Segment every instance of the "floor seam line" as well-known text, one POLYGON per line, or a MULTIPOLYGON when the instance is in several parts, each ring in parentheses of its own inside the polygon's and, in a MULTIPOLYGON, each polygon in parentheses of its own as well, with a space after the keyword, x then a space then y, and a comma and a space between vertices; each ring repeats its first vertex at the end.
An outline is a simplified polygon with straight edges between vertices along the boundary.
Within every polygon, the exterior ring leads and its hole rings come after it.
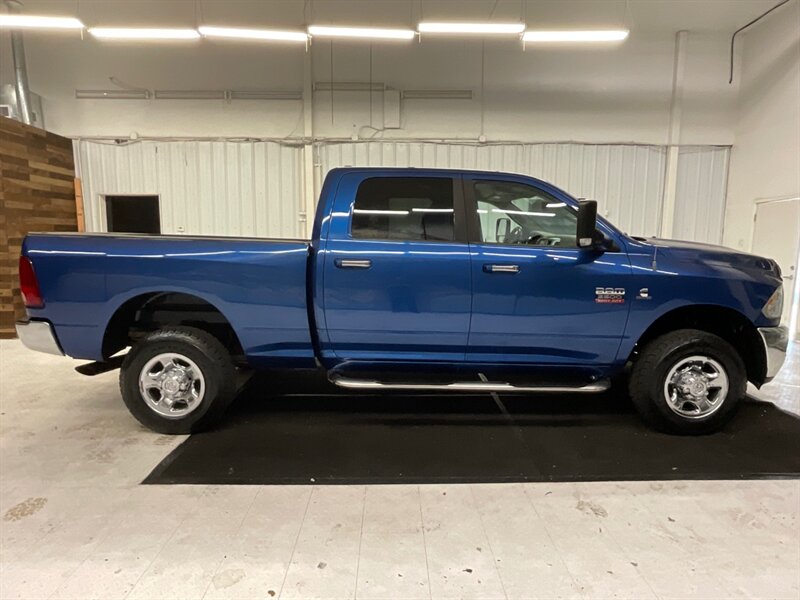
MULTIPOLYGON (((250 513, 257 499, 261 492, 259 488, 255 493, 250 503, 234 533, 234 542, 238 538, 238 534, 241 530, 243 525, 250 513)), ((218 562, 201 597, 203 599, 206 597, 214 580, 214 577, 218 574, 221 567, 226 558, 225 553, 223 556, 218 562)))
POLYGON ((564 559, 562 551, 556 543, 548 527, 546 521, 539 512, 533 500, 528 493, 525 484, 522 484, 523 488, 523 494, 532 508, 537 517, 541 523, 546 535, 552 546, 557 552, 559 560, 572 581, 575 589, 582 598, 587 597, 582 591, 580 585, 564 559))
POLYGON ((289 559, 287 563, 280 589, 277 595, 278 599, 282 598, 282 595, 286 581, 292 562, 305 522, 310 505, 312 497, 317 486, 312 486, 311 490, 310 490, 307 502, 303 515, 289 559))
POLYGON ((357 598, 358 590, 358 583, 360 564, 361 554, 363 543, 363 535, 366 505, 367 487, 365 484, 362 505, 361 527, 360 528, 359 544, 356 567, 354 589, 353 596, 354 600, 357 598))
POLYGON ((423 538, 423 547, 425 555, 426 568, 429 596, 432 600, 431 576, 429 564, 427 545, 427 541, 425 533, 425 522, 422 508, 421 493, 420 485, 417 485, 418 498, 418 502, 420 517, 421 530, 423 538))
MULTIPOLYGON (((164 549, 174 537, 179 529, 191 515, 187 514, 176 525, 172 532, 143 570, 127 594, 125 594, 124 599, 127 600, 134 591, 144 576, 149 570, 163 551, 164 549)), ((207 484, 200 495, 201 498, 209 487, 207 484)))
POLYGON ((505 600, 508 600, 508 594, 505 588, 505 585, 497 563, 497 558, 493 550, 480 509, 478 508, 478 504, 475 498, 474 489, 474 484, 469 484, 470 492, 474 507, 478 516, 487 546, 491 555, 492 562, 494 569, 497 574, 505 600))

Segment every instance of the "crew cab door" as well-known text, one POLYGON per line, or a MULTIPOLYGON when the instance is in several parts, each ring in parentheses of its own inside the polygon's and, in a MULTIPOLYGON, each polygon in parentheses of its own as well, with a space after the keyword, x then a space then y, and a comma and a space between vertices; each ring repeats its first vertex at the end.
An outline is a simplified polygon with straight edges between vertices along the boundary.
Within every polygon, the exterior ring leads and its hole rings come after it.
POLYGON ((564 198, 558 190, 531 185, 529 179, 498 176, 463 180, 469 226, 473 284, 473 306, 467 360, 474 363, 600 366, 613 363, 623 334, 629 307, 635 292, 626 288, 630 266, 624 252, 585 250, 576 248, 577 206, 571 198, 564 198))
POLYGON ((322 357, 348 361, 426 361, 463 362, 469 329, 471 294, 469 249, 467 242, 460 182, 458 178, 422 171, 399 171, 382 176, 373 171, 346 173, 339 182, 324 247, 322 291, 324 327, 321 337, 322 357))

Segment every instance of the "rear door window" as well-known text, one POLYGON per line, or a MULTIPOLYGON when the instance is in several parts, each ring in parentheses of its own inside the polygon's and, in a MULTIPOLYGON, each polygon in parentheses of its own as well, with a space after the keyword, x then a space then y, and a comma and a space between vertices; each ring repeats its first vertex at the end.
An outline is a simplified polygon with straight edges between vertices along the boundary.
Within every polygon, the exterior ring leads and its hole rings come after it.
POLYGON ((351 237, 361 239, 400 240, 451 241, 455 240, 453 178, 401 177, 366 178, 359 186, 354 203, 351 226, 351 237))

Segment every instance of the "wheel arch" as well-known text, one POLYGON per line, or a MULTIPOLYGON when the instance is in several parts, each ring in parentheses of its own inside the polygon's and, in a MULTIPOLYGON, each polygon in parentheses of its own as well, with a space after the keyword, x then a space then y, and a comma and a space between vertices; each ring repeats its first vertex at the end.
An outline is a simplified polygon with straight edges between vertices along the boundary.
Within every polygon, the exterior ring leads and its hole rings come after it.
POLYGON ((219 308, 211 301, 195 294, 177 290, 160 290, 141 293, 126 299, 118 305, 107 322, 102 341, 102 356, 107 358, 127 346, 135 343, 138 338, 152 331, 168 326, 186 325, 202 329, 220 341, 233 356, 244 356, 243 348, 238 336, 231 323, 219 308))
POLYGON ((765 382, 767 369, 766 358, 762 340, 755 325, 742 313, 732 308, 720 305, 698 304, 678 307, 666 312, 655 320, 640 336, 627 360, 635 360, 639 350, 652 340, 666 333, 680 329, 696 329, 716 335, 724 339, 733 346, 744 362, 747 373, 747 379, 759 387, 765 382))

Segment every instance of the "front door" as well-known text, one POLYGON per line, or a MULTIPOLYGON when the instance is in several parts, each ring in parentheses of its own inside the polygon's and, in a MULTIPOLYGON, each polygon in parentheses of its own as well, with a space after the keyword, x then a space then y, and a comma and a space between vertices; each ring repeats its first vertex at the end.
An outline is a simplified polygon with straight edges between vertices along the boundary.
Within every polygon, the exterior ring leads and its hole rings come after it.
POLYGON ((577 206, 572 199, 558 197, 555 190, 549 191, 529 184, 522 178, 503 178, 464 180, 467 210, 472 212, 470 239, 474 296, 467 360, 474 363, 604 366, 614 362, 626 322, 631 293, 625 286, 630 267, 624 252, 601 252, 578 249, 576 245, 577 206))
POLYGON ((345 361, 413 361, 461 363, 464 359, 469 328, 471 298, 469 253, 463 221, 463 207, 459 180, 451 177, 427 176, 421 172, 412 176, 381 177, 369 172, 353 173, 345 176, 339 185, 325 250, 323 297, 326 338, 321 340, 323 354, 345 361))

